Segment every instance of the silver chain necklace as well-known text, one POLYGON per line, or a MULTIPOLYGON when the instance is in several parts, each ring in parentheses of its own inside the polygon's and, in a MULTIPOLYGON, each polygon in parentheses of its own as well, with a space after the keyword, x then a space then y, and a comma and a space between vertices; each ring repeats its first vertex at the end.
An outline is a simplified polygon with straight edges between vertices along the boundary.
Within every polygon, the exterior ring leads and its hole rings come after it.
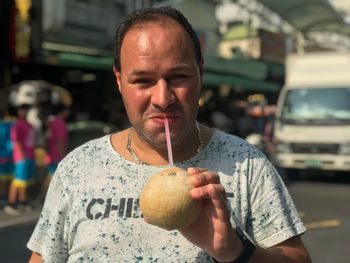
MULTIPOLYGON (((131 144, 131 129, 130 129, 128 134, 128 138, 126 148, 130 153, 133 158, 137 164, 146 165, 150 165, 147 163, 143 162, 132 147, 131 144)), ((197 149, 197 152, 199 152, 203 149, 205 145, 200 128, 198 124, 198 122, 196 122, 197 138, 198 136, 199 145, 197 149)))

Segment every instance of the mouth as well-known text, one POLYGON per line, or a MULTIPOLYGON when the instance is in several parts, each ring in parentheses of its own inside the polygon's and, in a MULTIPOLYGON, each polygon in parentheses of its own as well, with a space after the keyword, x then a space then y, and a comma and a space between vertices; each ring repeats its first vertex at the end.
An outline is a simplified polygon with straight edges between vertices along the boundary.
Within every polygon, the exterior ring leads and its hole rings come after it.
POLYGON ((164 127, 165 123, 165 119, 167 118, 168 120, 169 125, 173 124, 174 123, 175 123, 177 118, 176 117, 154 117, 150 119, 152 122, 159 126, 160 126, 164 127))
POLYGON ((165 119, 168 119, 168 122, 171 123, 177 121, 175 120, 179 118, 179 116, 174 114, 169 114, 163 113, 165 114, 155 114, 148 117, 151 120, 158 123, 162 123, 164 126, 164 123, 165 119))

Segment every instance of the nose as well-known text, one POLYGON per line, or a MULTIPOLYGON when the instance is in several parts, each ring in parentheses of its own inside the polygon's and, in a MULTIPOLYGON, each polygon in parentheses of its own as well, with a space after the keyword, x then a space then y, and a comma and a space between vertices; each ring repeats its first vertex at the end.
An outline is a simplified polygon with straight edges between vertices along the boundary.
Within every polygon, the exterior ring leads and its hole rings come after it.
POLYGON ((152 96, 151 101, 152 105, 153 105, 158 108, 165 109, 175 101, 175 95, 173 90, 166 80, 160 79, 152 89, 152 96))

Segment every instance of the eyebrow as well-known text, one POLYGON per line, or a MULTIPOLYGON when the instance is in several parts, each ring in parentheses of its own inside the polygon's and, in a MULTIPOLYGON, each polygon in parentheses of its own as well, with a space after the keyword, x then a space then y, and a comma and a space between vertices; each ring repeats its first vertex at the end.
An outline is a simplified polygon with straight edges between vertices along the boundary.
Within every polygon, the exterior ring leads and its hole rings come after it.
POLYGON ((136 69, 132 70, 130 75, 132 76, 133 75, 140 75, 149 74, 149 72, 144 70, 141 70, 136 69))
MULTIPOLYGON (((191 69, 191 66, 187 65, 189 64, 184 63, 180 63, 178 64, 177 64, 170 69, 170 71, 174 71, 184 69, 191 69)), ((145 70, 139 69, 134 69, 133 71, 132 69, 130 76, 135 75, 143 75, 150 74, 150 72, 145 70)))

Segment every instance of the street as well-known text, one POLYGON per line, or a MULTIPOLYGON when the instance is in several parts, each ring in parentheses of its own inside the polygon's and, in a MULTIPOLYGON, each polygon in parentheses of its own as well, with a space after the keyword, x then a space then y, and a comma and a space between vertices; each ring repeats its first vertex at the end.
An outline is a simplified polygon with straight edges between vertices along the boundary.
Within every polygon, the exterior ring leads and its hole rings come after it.
POLYGON ((342 263, 350 263, 350 252, 349 248, 350 242, 350 196, 349 192, 350 188, 350 174, 340 174, 335 177, 326 177, 310 176, 306 178, 300 178, 296 181, 289 183, 288 187, 290 192, 293 197, 297 207, 308 230, 302 238, 309 251, 314 263, 327 263, 331 262, 342 263))
MULTIPOLYGON (((327 263, 331 262, 342 263, 350 263, 350 252, 349 248, 350 240, 350 196, 349 192, 350 188, 350 177, 343 174, 336 177, 320 177, 312 176, 300 178, 293 181, 287 182, 290 192, 293 197, 302 218, 308 230, 302 238, 309 251, 314 263, 327 263)), ((0 246, 1 250, 0 259, 0 263, 15 263, 26 262, 30 255, 30 253, 25 245, 34 227, 34 220, 26 223, 0 228, 0 246)))
POLYGON ((0 263, 17 263, 28 262, 31 252, 26 248, 26 244, 33 230, 35 223, 32 221, 30 222, 4 228, 0 228, 0 246, 1 250, 0 257, 0 263))

